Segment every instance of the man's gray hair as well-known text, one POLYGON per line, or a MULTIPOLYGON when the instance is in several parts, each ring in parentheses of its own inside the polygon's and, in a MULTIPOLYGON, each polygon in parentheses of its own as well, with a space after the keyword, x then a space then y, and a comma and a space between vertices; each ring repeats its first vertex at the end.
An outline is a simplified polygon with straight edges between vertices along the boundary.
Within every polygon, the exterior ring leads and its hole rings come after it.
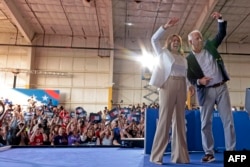
POLYGON ((188 41, 192 40, 192 34, 195 33, 199 33, 202 38, 202 35, 200 31, 198 30, 194 30, 188 34, 188 41))

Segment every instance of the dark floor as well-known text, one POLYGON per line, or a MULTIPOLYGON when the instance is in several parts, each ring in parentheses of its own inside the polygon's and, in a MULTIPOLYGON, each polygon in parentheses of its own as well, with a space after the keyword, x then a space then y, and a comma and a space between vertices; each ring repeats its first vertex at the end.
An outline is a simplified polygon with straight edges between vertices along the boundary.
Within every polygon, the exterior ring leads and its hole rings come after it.
MULTIPOLYGON (((66 148, 43 148, 39 147, 35 148, 29 148, 7 148, 1 151, 0 152, 0 167, 159 167, 159 165, 153 164, 149 162, 149 155, 144 153, 144 148, 122 148, 118 147, 112 148, 84 147, 66 148)), ((166 153, 164 157, 164 164, 161 166, 167 166, 171 167, 176 166, 203 167, 223 167, 223 153, 215 153, 216 161, 209 163, 201 163, 200 160, 203 155, 203 152, 190 152, 190 156, 191 164, 174 164, 170 163, 170 154, 166 153)))

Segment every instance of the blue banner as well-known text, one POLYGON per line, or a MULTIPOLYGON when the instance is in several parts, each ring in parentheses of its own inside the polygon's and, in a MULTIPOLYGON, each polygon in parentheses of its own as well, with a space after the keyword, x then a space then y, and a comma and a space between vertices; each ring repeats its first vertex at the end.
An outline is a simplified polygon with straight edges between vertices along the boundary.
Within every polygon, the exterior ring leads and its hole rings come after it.
POLYGON ((55 90, 39 89, 23 89, 17 88, 19 89, 0 89, 0 97, 3 102, 8 103, 13 105, 17 104, 22 105, 28 105, 28 101, 31 100, 35 101, 38 104, 49 106, 57 106, 59 102, 59 99, 60 95, 59 90, 55 90))

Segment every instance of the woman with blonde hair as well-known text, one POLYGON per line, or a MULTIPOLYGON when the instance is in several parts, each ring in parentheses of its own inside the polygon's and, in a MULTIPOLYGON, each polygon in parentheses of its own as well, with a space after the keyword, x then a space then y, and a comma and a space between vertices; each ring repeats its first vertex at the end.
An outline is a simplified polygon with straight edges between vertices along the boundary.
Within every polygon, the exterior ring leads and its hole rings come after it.
POLYGON ((177 52, 175 51, 179 52, 177 53, 183 56, 185 56, 184 53, 182 46, 183 48, 182 39, 179 35, 175 34, 171 34, 173 35, 168 36, 167 41, 166 39, 165 46, 162 48, 165 49, 165 48, 172 52, 177 52), (173 47, 172 49, 172 45, 174 41, 174 40, 178 40, 179 42, 179 46, 177 50, 175 50, 173 47))
POLYGON ((182 40, 180 36, 175 34, 168 37, 166 41, 164 46, 162 47, 160 43, 160 39, 165 33, 167 29, 175 25, 180 20, 177 18, 171 18, 167 23, 160 27, 154 34, 151 39, 152 45, 157 57, 159 64, 155 66, 151 77, 150 84, 159 88, 159 118, 151 152, 150 161, 156 164, 163 164, 163 156, 169 142, 169 132, 172 127, 171 155, 171 163, 189 163, 190 161, 187 146, 185 126, 185 105, 187 94, 187 85, 186 80, 187 66, 187 62, 184 56, 182 46, 182 40))

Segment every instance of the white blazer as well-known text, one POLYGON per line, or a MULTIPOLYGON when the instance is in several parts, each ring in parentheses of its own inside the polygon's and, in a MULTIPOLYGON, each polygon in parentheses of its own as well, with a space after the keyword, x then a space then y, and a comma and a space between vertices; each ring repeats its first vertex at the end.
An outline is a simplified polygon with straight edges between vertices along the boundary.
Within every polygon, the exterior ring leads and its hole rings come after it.
MULTIPOLYGON (((160 64, 155 65, 152 72, 151 78, 149 84, 154 86, 158 88, 161 88, 164 83, 168 78, 169 77, 171 72, 172 66, 175 60, 173 56, 170 51, 166 48, 163 49, 160 43, 160 40, 159 40, 165 33, 165 29, 161 26, 154 34, 151 39, 151 43, 155 52, 156 52, 157 58, 158 60, 156 61, 160 64)), ((186 63, 186 69, 187 67, 187 61, 186 63)), ((186 62, 186 59, 185 60, 186 62)))
POLYGON ((149 84, 157 87, 160 88, 168 78, 170 74, 172 65, 173 65, 174 61, 174 59, 172 55, 167 48, 163 49, 162 48, 161 44, 159 39, 165 34, 165 29, 161 26, 154 34, 151 39, 151 43, 155 52, 157 56, 158 61, 157 59, 158 64, 155 65, 152 72, 151 78, 149 84))

